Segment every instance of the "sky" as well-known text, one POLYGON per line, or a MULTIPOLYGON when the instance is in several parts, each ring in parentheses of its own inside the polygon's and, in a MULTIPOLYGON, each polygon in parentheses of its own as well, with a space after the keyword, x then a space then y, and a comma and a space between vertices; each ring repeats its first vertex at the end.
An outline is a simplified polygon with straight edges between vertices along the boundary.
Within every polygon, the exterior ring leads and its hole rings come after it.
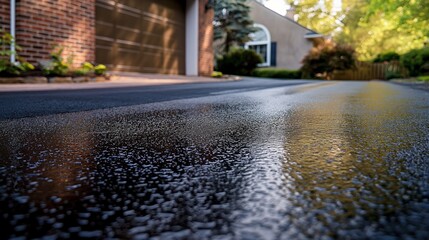
POLYGON ((286 11, 288 8, 284 0, 266 0, 264 3, 265 6, 270 9, 282 15, 285 15, 286 11))
MULTIPOLYGON (((263 1, 264 5, 270 9, 282 15, 285 15, 287 10, 289 7, 285 2, 285 0, 267 0, 263 1)), ((341 0, 334 0, 334 10, 337 9, 337 10, 341 9, 341 0)))

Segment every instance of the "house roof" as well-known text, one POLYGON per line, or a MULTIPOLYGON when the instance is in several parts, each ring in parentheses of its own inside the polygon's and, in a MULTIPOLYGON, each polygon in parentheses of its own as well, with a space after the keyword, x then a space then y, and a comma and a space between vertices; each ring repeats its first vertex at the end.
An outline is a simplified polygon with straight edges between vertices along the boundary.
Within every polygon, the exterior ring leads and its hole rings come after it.
POLYGON ((298 26, 307 30, 310 31, 309 33, 305 34, 305 38, 316 38, 325 36, 313 30, 306 27, 291 19, 272 10, 268 8, 260 2, 256 1, 257 0, 252 0, 252 2, 253 2, 268 10, 274 14, 275 14, 289 21, 294 24, 298 25, 298 26))
POLYGON ((306 33, 304 37, 305 38, 307 39, 316 38, 324 37, 324 35, 318 33, 313 31, 313 32, 306 33))

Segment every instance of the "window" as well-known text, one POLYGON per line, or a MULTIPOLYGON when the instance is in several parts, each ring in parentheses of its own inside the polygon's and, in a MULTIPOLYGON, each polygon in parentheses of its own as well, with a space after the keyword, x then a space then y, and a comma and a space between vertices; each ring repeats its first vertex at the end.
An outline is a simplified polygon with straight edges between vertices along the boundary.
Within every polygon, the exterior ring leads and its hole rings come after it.
POLYGON ((260 24, 256 24, 253 26, 257 29, 254 33, 250 34, 251 41, 246 43, 245 46, 246 49, 250 49, 255 51, 256 52, 262 57, 263 61, 259 66, 269 66, 271 65, 270 60, 271 62, 271 39, 270 34, 267 28, 264 26, 260 24))

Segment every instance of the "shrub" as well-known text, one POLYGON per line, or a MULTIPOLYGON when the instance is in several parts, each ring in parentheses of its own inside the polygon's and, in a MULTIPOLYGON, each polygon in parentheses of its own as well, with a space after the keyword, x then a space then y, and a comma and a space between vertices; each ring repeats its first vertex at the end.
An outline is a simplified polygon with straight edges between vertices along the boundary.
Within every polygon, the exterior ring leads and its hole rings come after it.
POLYGON ((243 48, 238 48, 232 50, 219 59, 217 61, 217 66, 218 70, 224 73, 229 74, 241 75, 245 75, 249 76, 257 66, 260 63, 262 63, 262 59, 260 55, 258 55, 255 51, 251 50, 241 49, 243 48))
POLYGON ((211 75, 211 77, 216 78, 222 78, 223 75, 222 72, 214 71, 211 75))
POLYGON ((394 71, 387 71, 385 75, 387 81, 388 80, 389 80, 397 78, 403 78, 403 76, 400 72, 394 71))
POLYGON ((289 70, 285 69, 269 68, 259 68, 253 71, 253 76, 258 77, 267 78, 271 78, 290 79, 300 79, 301 77, 301 71, 299 70, 289 70))
POLYGON ((10 61, 2 59, 0 61, 0 75, 5 76, 17 76, 21 75, 21 74, 35 69, 33 65, 27 62, 18 62, 14 64, 10 63, 10 61))
POLYGON ((101 64, 100 64, 94 67, 94 73, 99 76, 104 75, 105 75, 105 74, 107 71, 107 67, 105 65, 101 64))
MULTIPOLYGON (((13 36, 0 30, 1 37, 0 38, 0 76, 16 76, 31 70, 34 70, 34 66, 24 60, 15 52, 10 50, 10 44, 14 42, 13 36), (18 61, 15 63, 10 62, 10 56, 14 53, 18 61)), ((16 51, 21 48, 19 46, 15 46, 16 51)))
POLYGON ((404 77, 404 73, 394 65, 390 64, 388 64, 385 73, 385 79, 388 80, 394 79, 397 78, 402 78, 404 77))
POLYGON ((91 63, 87 62, 84 62, 79 69, 78 69, 73 72, 74 74, 74 75, 78 76, 82 76, 87 75, 93 72, 94 71, 94 67, 91 63))
POLYGON ((78 69, 74 71, 73 70, 73 75, 76 76, 84 76, 88 74, 88 72, 82 69, 78 69))
POLYGON ((401 65, 407 69, 411 77, 412 76, 416 76, 421 75, 427 73, 429 73, 429 47, 424 47, 426 48, 412 50, 401 56, 400 61, 401 65))
POLYGON ((429 75, 425 76, 419 76, 417 79, 420 81, 428 81, 429 83, 429 75))
POLYGON ((93 64, 92 64, 88 62, 84 62, 81 67, 82 70, 89 72, 94 70, 94 68, 93 64))
POLYGON ((64 76, 68 74, 73 61, 73 56, 71 56, 66 59, 64 59, 63 54, 64 48, 62 47, 57 47, 50 53, 51 59, 52 60, 41 63, 41 67, 44 74, 50 76, 64 76))
POLYGON ((351 69, 355 67, 355 50, 348 46, 344 45, 336 44, 330 41, 326 41, 326 42, 310 50, 309 54, 302 61, 303 65, 301 69, 304 76, 312 78, 317 77, 322 77, 326 79, 331 79, 332 75, 334 71, 351 69))
POLYGON ((10 57, 14 52, 10 50, 10 44, 14 42, 12 35, 6 32, 4 32, 0 30, 1 37, 0 38, 0 47, 1 45, 0 54, 1 58, 8 57, 10 57))
POLYGON ((386 53, 378 54, 376 58, 372 61, 375 63, 386 62, 396 61, 399 61, 400 57, 400 55, 398 53, 394 52, 388 52, 386 53))

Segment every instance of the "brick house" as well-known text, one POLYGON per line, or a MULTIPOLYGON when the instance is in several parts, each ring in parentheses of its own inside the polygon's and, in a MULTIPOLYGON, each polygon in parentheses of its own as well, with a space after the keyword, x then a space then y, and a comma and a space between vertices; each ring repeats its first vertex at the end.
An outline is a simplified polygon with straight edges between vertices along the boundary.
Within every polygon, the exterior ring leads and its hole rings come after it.
POLYGON ((213 69, 213 49, 212 45, 213 25, 213 10, 210 6, 210 0, 55 0, 0 0, 0 28, 6 31, 16 32, 15 36, 16 42, 22 49, 20 55, 31 63, 37 63, 38 60, 47 59, 54 46, 59 45, 65 47, 65 55, 73 55, 75 63, 86 61, 99 63, 107 65, 110 70, 118 71, 170 74, 203 75, 210 75, 213 69))

